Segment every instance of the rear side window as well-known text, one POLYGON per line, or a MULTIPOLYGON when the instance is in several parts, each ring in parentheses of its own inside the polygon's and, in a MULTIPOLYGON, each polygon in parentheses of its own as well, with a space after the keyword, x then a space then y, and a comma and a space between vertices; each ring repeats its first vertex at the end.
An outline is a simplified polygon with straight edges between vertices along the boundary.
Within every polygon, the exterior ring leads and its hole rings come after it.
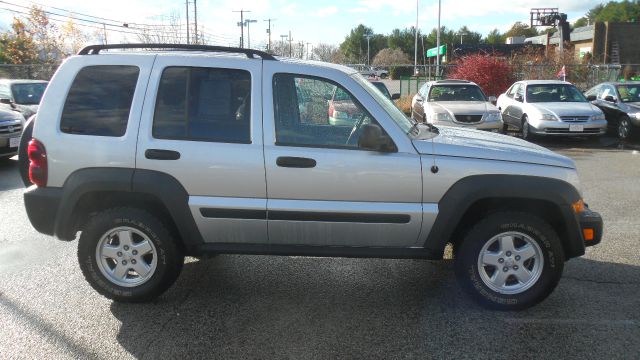
POLYGON ((120 137, 125 134, 131 106, 139 73, 139 68, 135 66, 127 66, 102 65, 84 67, 76 76, 67 97, 62 114, 60 128, 62 132, 73 134, 120 137))
POLYGON ((215 68, 189 67, 168 67, 163 72, 158 91, 152 133, 154 138, 164 139, 237 143, 250 143, 251 75, 247 70, 215 68))

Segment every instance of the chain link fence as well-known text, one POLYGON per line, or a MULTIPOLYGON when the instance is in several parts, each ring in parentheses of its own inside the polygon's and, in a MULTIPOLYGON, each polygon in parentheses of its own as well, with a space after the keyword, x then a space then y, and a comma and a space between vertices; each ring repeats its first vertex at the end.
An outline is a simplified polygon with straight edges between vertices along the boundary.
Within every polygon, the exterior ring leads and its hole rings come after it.
POLYGON ((50 80, 60 64, 23 64, 19 65, 7 64, 0 64, 0 78, 13 79, 47 80, 50 80))

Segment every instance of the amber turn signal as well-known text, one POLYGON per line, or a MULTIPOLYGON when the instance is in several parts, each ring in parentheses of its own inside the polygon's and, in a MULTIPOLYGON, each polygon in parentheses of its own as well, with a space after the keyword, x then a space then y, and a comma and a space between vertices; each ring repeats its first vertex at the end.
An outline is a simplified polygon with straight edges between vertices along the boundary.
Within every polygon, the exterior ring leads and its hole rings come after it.
POLYGON ((594 239, 594 229, 590 228, 584 228, 583 231, 584 240, 586 241, 590 241, 594 239))
POLYGON ((581 199, 572 204, 573 209, 576 214, 578 214, 584 211, 585 207, 584 201, 581 199))

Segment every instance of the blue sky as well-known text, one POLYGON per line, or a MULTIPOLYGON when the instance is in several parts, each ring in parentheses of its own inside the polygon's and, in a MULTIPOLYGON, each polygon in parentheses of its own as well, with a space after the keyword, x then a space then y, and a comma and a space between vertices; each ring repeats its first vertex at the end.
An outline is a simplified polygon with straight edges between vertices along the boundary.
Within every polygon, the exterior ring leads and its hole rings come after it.
MULTIPOLYGON (((272 40, 279 39, 281 35, 291 31, 293 40, 314 43, 326 43, 339 44, 353 27, 362 24, 373 28, 376 33, 388 33, 395 28, 403 28, 414 25, 416 21, 416 0, 359 0, 353 1, 325 0, 307 1, 285 0, 221 0, 215 1, 197 0, 199 25, 213 41, 221 45, 237 45, 240 34, 238 25, 239 14, 231 11, 243 9, 250 11, 245 17, 259 21, 251 26, 252 45, 266 42, 266 24, 263 20, 269 18, 277 19, 272 23, 272 40)), ((525 0, 496 0, 490 1, 468 0, 442 0, 442 25, 455 30, 466 24, 470 29, 485 34, 494 28, 505 31, 516 21, 528 22, 530 7, 560 7, 561 12, 566 12, 570 21, 577 19, 602 0, 557 0, 547 3, 525 0)), ((127 23, 166 24, 170 15, 180 16, 184 20, 185 7, 184 0, 112 0, 106 1, 84 0, 8 0, 0 5, 0 26, 5 30, 14 14, 9 9, 25 11, 24 9, 7 3, 28 6, 34 3, 44 5, 43 9, 69 16, 68 11, 101 17, 127 23)), ((426 33, 437 26, 437 0, 419 1, 419 27, 426 33)), ((108 37, 113 40, 137 40, 135 35, 108 31, 108 37)), ((86 27, 86 31, 92 33, 99 29, 86 27)))

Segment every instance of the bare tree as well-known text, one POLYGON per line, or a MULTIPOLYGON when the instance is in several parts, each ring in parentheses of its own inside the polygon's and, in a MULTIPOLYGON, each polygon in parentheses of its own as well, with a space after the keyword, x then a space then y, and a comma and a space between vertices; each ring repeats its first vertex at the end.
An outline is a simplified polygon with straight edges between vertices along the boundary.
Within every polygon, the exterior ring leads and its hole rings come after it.
MULTIPOLYGON (((162 24, 150 25, 142 27, 137 26, 136 29, 139 32, 138 37, 139 41, 146 43, 159 43, 176 44, 184 42, 186 43, 186 39, 183 35, 182 27, 180 21, 180 16, 177 11, 173 11, 168 17, 168 22, 162 21, 162 24)), ((203 39, 199 38, 197 43, 204 44, 203 39)), ((191 43, 195 43, 195 38, 190 40, 191 43)))
POLYGON ((313 59, 326 62, 331 62, 338 51, 338 47, 334 45, 322 43, 319 43, 313 47, 312 55, 313 59))

